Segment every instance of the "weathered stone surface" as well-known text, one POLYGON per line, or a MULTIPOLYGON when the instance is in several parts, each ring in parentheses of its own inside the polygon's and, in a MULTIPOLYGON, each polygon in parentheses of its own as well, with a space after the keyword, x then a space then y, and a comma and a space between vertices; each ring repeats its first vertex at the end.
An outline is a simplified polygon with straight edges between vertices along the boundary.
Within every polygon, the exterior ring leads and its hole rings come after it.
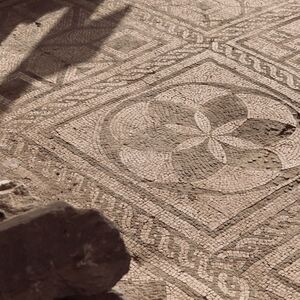
POLYGON ((17 182, 13 180, 0 180, 0 221, 2 221, 9 218, 20 214, 35 208, 39 207, 42 203, 36 197, 32 196, 24 184, 17 182))
POLYGON ((97 211, 88 209, 84 210, 79 210, 62 202, 56 202, 45 207, 30 211, 0 223, 0 251, 1 255, 0 264, 0 300, 42 300, 64 299, 65 297, 98 295, 111 289, 129 269, 130 257, 117 229, 104 217, 97 211))
POLYGON ((0 180, 0 193, 5 193, 10 190, 16 187, 16 183, 10 180, 0 180))

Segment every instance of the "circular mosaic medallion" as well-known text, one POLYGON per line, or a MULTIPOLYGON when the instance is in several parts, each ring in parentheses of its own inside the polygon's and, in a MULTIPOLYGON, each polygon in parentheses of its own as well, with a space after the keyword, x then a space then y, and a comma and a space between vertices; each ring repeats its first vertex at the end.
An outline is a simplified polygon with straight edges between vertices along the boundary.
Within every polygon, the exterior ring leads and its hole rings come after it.
POLYGON ((300 132, 295 117, 297 113, 293 108, 273 96, 251 89, 232 87, 225 88, 217 85, 213 85, 193 83, 170 87, 156 94, 146 95, 142 98, 122 103, 113 111, 108 114, 105 121, 97 127, 97 143, 105 152, 110 159, 125 171, 147 180, 158 183, 183 184, 189 183, 200 188, 224 192, 233 192, 251 189, 267 183, 277 176, 281 170, 300 165, 300 132))

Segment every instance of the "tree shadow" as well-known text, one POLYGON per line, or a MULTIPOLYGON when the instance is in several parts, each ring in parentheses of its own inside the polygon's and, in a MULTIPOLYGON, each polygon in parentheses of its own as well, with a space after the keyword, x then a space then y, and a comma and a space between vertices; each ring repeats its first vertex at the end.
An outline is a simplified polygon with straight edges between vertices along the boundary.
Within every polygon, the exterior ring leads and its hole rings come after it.
MULTIPOLYGON (((65 7, 59 4, 49 1, 39 1, 38 4, 33 3, 28 7, 32 9, 32 14, 26 14, 19 12, 15 11, 10 7, 1 8, 0 15, 0 26, 1 30, 0 35, 0 44, 16 29, 18 25, 23 24, 28 24, 35 23, 39 19, 45 15, 58 10, 65 7), (19 14, 20 18, 13 19, 12 15, 13 11, 19 14), (6 24, 6 26, 3 25, 6 24)), ((31 1, 26 1, 26 0, 20 3, 25 4, 31 1)), ((37 26, 39 25, 37 22, 37 26)))
MULTIPOLYGON (((71 66, 81 64, 90 60, 96 55, 103 44, 114 31, 121 21, 129 11, 130 6, 121 9, 113 12, 100 19, 95 20, 90 18, 100 4, 104 0, 93 0, 94 9, 83 12, 78 8, 69 7, 68 9, 48 33, 37 45, 15 70, 8 75, 0 86, 0 95, 4 97, 4 101, 0 101, 0 113, 6 111, 14 101, 32 88, 30 80, 24 80, 16 76, 20 72, 29 74, 31 78, 42 80, 50 76, 63 73, 71 66), (30 68, 36 70, 33 75, 30 72, 30 68)), ((37 16, 41 16, 59 8, 47 5, 38 10, 37 16)))

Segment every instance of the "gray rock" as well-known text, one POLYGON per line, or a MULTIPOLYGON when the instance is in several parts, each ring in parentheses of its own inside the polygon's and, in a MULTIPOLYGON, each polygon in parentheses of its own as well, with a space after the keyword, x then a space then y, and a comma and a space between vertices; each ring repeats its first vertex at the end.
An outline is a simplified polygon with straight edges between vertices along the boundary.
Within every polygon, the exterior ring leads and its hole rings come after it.
POLYGON ((66 297, 73 297, 98 295, 109 290, 129 271, 130 257, 117 229, 111 223, 97 211, 88 209, 80 210, 62 202, 56 202, 45 207, 33 210, 4 221, 0 225, 0 300, 45 300, 62 299, 66 297))

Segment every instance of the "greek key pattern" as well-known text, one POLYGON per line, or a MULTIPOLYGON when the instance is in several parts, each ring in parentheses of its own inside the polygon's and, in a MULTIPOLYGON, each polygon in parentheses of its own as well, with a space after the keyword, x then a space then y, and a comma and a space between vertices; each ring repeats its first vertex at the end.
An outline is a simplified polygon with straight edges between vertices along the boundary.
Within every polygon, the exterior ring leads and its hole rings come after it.
POLYGON ((78 207, 98 209, 115 223, 122 233, 133 259, 133 266, 128 278, 121 282, 121 287, 149 285, 147 299, 156 300, 153 290, 161 284, 162 300, 274 300, 299 300, 298 269, 299 228, 300 108, 297 93, 299 89, 299 1, 257 0, 136 0, 94 0, 52 0, 42 9, 40 0, 12 1, 0 3, 0 66, 1 70, 0 97, 0 118, 2 129, 0 136, 0 171, 27 183, 31 193, 44 201, 65 200, 78 207))
MULTIPOLYGON (((233 299, 256 299, 257 294, 251 292, 251 284, 242 278, 243 271, 247 270, 247 267, 283 243, 299 231, 299 223, 300 203, 296 202, 260 226, 252 232, 241 237, 236 241, 213 255, 208 253, 200 247, 179 236, 159 221, 155 217, 143 212, 115 196, 113 192, 102 187, 91 179, 82 175, 58 160, 49 153, 48 159, 44 161, 44 150, 37 145, 22 138, 7 134, 1 136, 1 151, 12 158, 18 156, 23 166, 29 168, 38 175, 51 182, 57 188, 53 192, 53 197, 59 200, 57 193, 63 185, 65 191, 72 193, 72 204, 83 207, 91 207, 99 209, 117 225, 126 238, 144 246, 166 261, 170 261, 185 272, 213 289, 222 300, 224 296, 233 299), (86 199, 85 203, 81 203, 82 196, 86 199), (30 161, 26 160, 28 156, 32 157, 30 161), (236 285, 232 291, 232 284, 236 285)), ((134 259, 140 264, 148 260, 141 252, 132 253, 134 259)), ((292 188, 293 184, 286 188, 292 188)))
MULTIPOLYGON (((20 115, 17 120, 10 123, 11 130, 15 125, 19 130, 20 126, 27 128, 28 124, 32 124, 32 120, 41 121, 51 117, 70 108, 75 107, 90 99, 101 96, 114 90, 125 86, 129 83, 133 83, 159 71, 166 67, 179 62, 193 55, 199 54, 200 49, 206 50, 205 44, 188 44, 182 48, 173 50, 166 54, 160 56, 155 59, 143 64, 137 66, 122 73, 109 78, 106 82, 98 82, 88 87, 72 93, 56 100, 46 106, 42 106, 34 111, 30 111, 24 115, 20 115)), ((299 90, 300 84, 299 78, 285 69, 279 67, 245 52, 234 48, 233 46, 213 41, 210 45, 210 49, 215 52, 235 61, 265 76, 270 77, 280 83, 286 85, 295 90, 299 90)))
POLYGON ((243 37, 244 34, 250 33, 256 30, 262 30, 264 27, 279 21, 283 21, 290 18, 298 15, 300 4, 297 2, 292 1, 292 2, 273 8, 273 9, 260 14, 259 15, 240 22, 231 26, 229 26, 217 32, 217 33, 213 38, 220 42, 227 42, 233 39, 243 37))
POLYGON ((225 44, 221 44, 217 42, 213 42, 211 45, 211 49, 216 53, 220 53, 225 56, 238 62, 243 65, 248 67, 265 76, 270 77, 278 82, 288 86, 293 89, 299 90, 300 84, 299 77, 292 74, 288 71, 273 64, 256 57, 255 56, 234 48, 233 46, 225 44))

